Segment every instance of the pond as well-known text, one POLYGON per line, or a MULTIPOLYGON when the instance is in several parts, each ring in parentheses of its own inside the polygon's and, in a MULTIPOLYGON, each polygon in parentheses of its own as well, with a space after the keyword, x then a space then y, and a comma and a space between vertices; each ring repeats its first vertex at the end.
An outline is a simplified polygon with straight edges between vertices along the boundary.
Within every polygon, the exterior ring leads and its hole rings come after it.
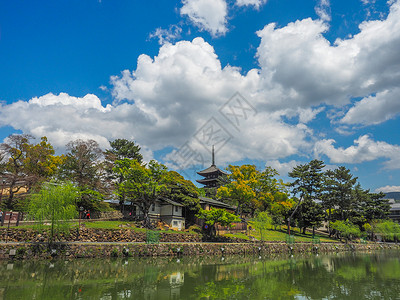
POLYGON ((0 261, 0 299, 156 299, 400 299, 400 252, 379 252, 377 253, 344 253, 329 255, 316 255, 285 257, 281 256, 271 257, 238 256, 222 257, 138 258, 57 260, 51 261, 0 261))

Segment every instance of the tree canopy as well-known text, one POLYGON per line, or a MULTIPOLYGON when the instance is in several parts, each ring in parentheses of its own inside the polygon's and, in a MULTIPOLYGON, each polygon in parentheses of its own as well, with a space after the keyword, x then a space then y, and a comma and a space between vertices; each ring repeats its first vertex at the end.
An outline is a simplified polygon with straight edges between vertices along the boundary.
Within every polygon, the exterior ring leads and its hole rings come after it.
POLYGON ((8 137, 4 143, 0 144, 0 175, 6 182, 5 188, 7 192, 6 208, 10 209, 14 209, 19 199, 17 197, 22 189, 28 194, 32 187, 39 185, 44 181, 50 178, 57 172, 58 168, 63 161, 64 156, 56 156, 53 147, 48 142, 46 137, 42 137, 40 142, 36 144, 32 143, 33 137, 29 135, 21 134, 23 135, 12 135, 8 137))
MULTIPOLYGON (((272 168, 268 167, 263 171, 258 171, 255 165, 230 166, 226 169, 231 173, 227 177, 227 183, 218 189, 217 193, 217 197, 222 200, 237 206, 236 213, 249 213, 250 215, 254 215, 256 211, 261 211, 270 210, 275 201, 275 195, 281 204, 288 199, 281 198, 281 194, 286 192, 285 185, 282 181, 275 178, 278 173, 272 168)), ((290 203, 286 203, 286 205, 290 205, 290 203)))
POLYGON ((127 200, 139 207, 144 217, 144 225, 148 227, 149 225, 149 218, 148 216, 151 205, 155 205, 156 200, 165 193, 167 188, 166 183, 166 178, 167 168, 163 165, 153 160, 148 163, 150 164, 140 164, 137 160, 131 159, 125 159, 121 160, 117 160, 114 169, 114 173, 123 175, 124 181, 118 184, 117 194, 125 196, 127 200))
POLYGON ((101 159, 103 158, 103 154, 97 142, 93 140, 89 140, 85 141, 78 139, 67 144, 68 153, 66 154, 65 159, 60 169, 59 176, 62 180, 67 180, 73 182, 80 189, 80 198, 78 202, 78 206, 83 206, 85 209, 96 210, 99 204, 104 198, 104 182, 102 179, 101 159))
POLYGON ((70 228, 71 224, 69 221, 78 215, 76 202, 79 198, 79 190, 70 183, 66 183, 46 182, 38 192, 30 195, 31 200, 29 204, 29 214, 37 221, 39 221, 39 225, 43 226, 44 222, 50 223, 50 238, 49 242, 52 242, 55 235, 60 232, 66 231, 70 228))

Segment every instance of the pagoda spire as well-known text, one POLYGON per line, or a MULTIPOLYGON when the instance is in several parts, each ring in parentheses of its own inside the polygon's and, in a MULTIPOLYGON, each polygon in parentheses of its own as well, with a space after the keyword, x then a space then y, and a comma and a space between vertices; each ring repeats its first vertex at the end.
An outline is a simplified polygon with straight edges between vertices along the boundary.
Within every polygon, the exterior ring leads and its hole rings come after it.
POLYGON ((212 146, 212 165, 208 168, 204 170, 197 172, 197 174, 205 178, 198 180, 196 180, 197 182, 202 184, 207 188, 214 188, 219 186, 220 184, 218 180, 219 177, 223 175, 227 175, 227 173, 219 169, 215 164, 215 148, 213 144, 212 146))
POLYGON ((215 156, 214 149, 214 145, 212 145, 212 165, 215 165, 215 156))

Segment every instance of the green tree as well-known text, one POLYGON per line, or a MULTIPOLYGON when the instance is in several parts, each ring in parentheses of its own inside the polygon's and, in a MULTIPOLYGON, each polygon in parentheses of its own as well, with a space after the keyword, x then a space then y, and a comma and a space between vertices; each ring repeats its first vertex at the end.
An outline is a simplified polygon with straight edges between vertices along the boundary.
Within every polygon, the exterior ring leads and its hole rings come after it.
POLYGON ((268 230, 270 227, 273 221, 272 219, 266 211, 262 212, 257 213, 256 217, 252 219, 251 218, 250 224, 255 230, 259 231, 261 240, 263 241, 264 239, 264 232, 268 230))
POLYGON ((30 195, 31 200, 29 204, 29 214, 34 217, 35 220, 39 222, 39 226, 42 227, 45 222, 50 224, 49 243, 52 243, 56 233, 68 231, 71 225, 70 220, 77 216, 76 202, 79 197, 78 190, 70 183, 63 183, 59 184, 50 182, 51 183, 44 183, 39 192, 30 195))
POLYGON ((399 241, 400 237, 400 224, 396 223, 391 220, 382 220, 377 222, 376 222, 372 225, 374 233, 377 234, 381 235, 384 240, 387 241, 399 241))
MULTIPOLYGON (((303 233, 305 233, 307 227, 313 226, 313 228, 321 223, 321 217, 323 214, 322 206, 314 202, 317 200, 321 200, 323 191, 324 175, 322 169, 325 167, 324 162, 316 159, 307 164, 295 166, 288 176, 295 179, 293 182, 289 184, 292 188, 292 193, 295 195, 299 194, 299 200, 296 207, 292 213, 295 217, 300 227, 303 227, 303 233)), ((288 233, 290 230, 291 216, 288 219, 289 224, 288 229, 288 233)))
POLYGON ((353 195, 353 190, 355 185, 357 181, 357 177, 353 177, 353 176, 350 172, 350 170, 342 166, 334 170, 328 170, 325 175, 330 178, 330 187, 328 191, 328 195, 324 199, 326 205, 330 210, 332 207, 332 205, 336 205, 336 211, 338 212, 340 220, 345 220, 349 218, 352 210, 356 208, 357 204, 354 200, 353 195))
POLYGON ((258 210, 263 211, 270 209, 274 199, 274 194, 281 192, 285 192, 285 186, 283 182, 274 178, 278 174, 276 170, 268 167, 263 171, 259 171, 254 165, 250 165, 234 166, 230 165, 227 170, 231 173, 227 177, 227 183, 218 189, 216 197, 237 206, 236 214, 239 214, 243 212, 252 215, 258 210))
POLYGON ((101 167, 102 151, 96 141, 92 140, 83 141, 78 139, 67 144, 67 148, 68 152, 61 167, 60 175, 61 179, 73 182, 80 189, 80 198, 77 205, 92 210, 98 210, 100 203, 104 198, 105 191, 102 178, 102 169, 101 167))
POLYGON ((54 155, 55 151, 48 141, 46 137, 42 137, 38 144, 34 144, 30 141, 34 139, 32 136, 23 134, 16 134, 8 137, 5 142, 0 145, 0 173, 1 177, 5 178, 7 194, 6 207, 10 209, 14 209, 18 201, 17 197, 21 191, 29 192, 31 188, 50 178, 54 175, 62 161, 63 157, 54 155))
POLYGON ((133 142, 135 141, 130 141, 126 139, 117 139, 113 141, 109 141, 111 148, 106 150, 104 154, 107 160, 114 162, 117 160, 128 159, 134 159, 138 161, 140 163, 142 163, 143 159, 143 157, 141 153, 140 154, 141 147, 133 142))
POLYGON ((389 199, 384 199, 385 193, 371 193, 367 189, 367 196, 361 204, 361 208, 366 219, 369 222, 373 220, 382 220, 387 219, 389 214, 390 208, 389 199))
POLYGON ((277 192, 274 194, 274 198, 272 203, 271 206, 268 211, 271 217, 272 221, 272 226, 273 224, 275 228, 275 230, 277 226, 281 227, 281 225, 285 223, 285 221, 289 216, 292 208, 295 204, 295 201, 293 199, 289 198, 288 194, 284 192, 277 192))
POLYGON ((289 177, 294 178, 293 182, 288 185, 292 187, 292 193, 295 195, 299 195, 299 199, 310 199, 314 200, 321 199, 321 195, 323 190, 324 174, 322 170, 325 166, 323 161, 318 160, 314 160, 310 161, 310 163, 294 167, 292 171, 288 173, 289 177))
POLYGON ((176 202, 180 203, 190 210, 197 211, 200 207, 199 194, 199 190, 191 181, 184 179, 184 177, 178 173, 174 171, 168 171, 165 177, 166 190, 164 196, 176 202))
POLYGON ((346 242, 353 239, 354 238, 359 237, 361 236, 361 232, 358 226, 354 224, 347 220, 345 221, 338 220, 336 221, 331 223, 331 228, 337 232, 339 237, 343 237, 346 241, 346 242))
POLYGON ((231 227, 233 222, 240 222, 241 220, 239 217, 234 214, 230 213, 224 209, 211 208, 210 210, 206 210, 200 209, 197 215, 195 216, 197 217, 204 220, 206 224, 212 226, 217 223, 221 225, 222 226, 226 226, 231 227))
POLYGON ((153 160, 147 165, 140 164, 137 160, 124 159, 115 161, 114 173, 123 175, 124 181, 118 185, 117 194, 120 195, 125 195, 126 199, 139 208, 144 217, 144 226, 148 227, 150 226, 150 222, 148 214, 151 205, 155 205, 156 200, 166 192, 166 180, 167 168, 163 165, 153 160))
MULTIPOLYGON (((130 141, 126 139, 118 139, 109 142, 111 148, 106 150, 104 153, 104 167, 106 174, 106 184, 109 191, 114 191, 117 189, 118 185, 122 183, 125 179, 121 173, 116 174, 113 170, 116 160, 131 159, 137 160, 141 165, 143 157, 140 152, 141 148, 134 141, 130 141)), ((118 195, 119 199, 119 203, 121 211, 123 210, 123 204, 125 200, 125 196, 123 193, 118 195)))
POLYGON ((300 224, 299 224, 303 229, 303 234, 305 234, 306 230, 306 228, 311 227, 313 230, 313 237, 315 234, 315 229, 321 226, 323 221, 325 218, 325 214, 321 204, 317 203, 310 199, 308 199, 303 202, 301 207, 302 209, 302 218, 299 220, 300 224))

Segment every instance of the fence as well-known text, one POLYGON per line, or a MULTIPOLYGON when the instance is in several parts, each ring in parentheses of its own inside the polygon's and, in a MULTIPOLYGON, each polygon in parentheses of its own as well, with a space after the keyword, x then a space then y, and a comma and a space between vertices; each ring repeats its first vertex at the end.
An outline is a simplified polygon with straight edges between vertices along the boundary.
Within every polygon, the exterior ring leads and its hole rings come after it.
POLYGON ((13 212, 9 211, 7 212, 3 212, 1 219, 1 225, 2 227, 5 223, 8 227, 11 225, 13 225, 18 226, 20 221, 23 217, 23 213, 19 212, 13 212))
POLYGON ((233 232, 240 231, 247 231, 247 223, 241 222, 239 223, 232 223, 232 226, 230 227, 226 226, 222 226, 218 224, 215 225, 215 227, 218 232, 223 231, 229 231, 233 232))

